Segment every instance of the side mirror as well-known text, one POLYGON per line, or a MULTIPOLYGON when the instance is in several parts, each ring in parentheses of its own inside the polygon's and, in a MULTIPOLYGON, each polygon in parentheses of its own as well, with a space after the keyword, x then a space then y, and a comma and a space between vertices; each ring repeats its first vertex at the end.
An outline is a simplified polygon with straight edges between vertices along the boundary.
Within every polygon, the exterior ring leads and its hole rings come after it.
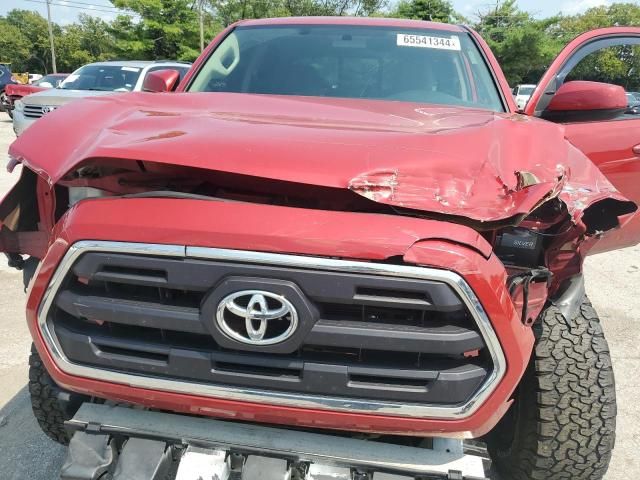
POLYGON ((597 121, 614 119, 625 112, 627 108, 627 100, 624 88, 620 86, 598 82, 584 81, 571 81, 562 85, 553 96, 547 108, 541 116, 551 121, 564 122, 597 121))
POLYGON ((163 69, 150 72, 147 74, 143 82, 142 90, 148 92, 171 92, 177 85, 181 74, 177 70, 169 69, 163 69))

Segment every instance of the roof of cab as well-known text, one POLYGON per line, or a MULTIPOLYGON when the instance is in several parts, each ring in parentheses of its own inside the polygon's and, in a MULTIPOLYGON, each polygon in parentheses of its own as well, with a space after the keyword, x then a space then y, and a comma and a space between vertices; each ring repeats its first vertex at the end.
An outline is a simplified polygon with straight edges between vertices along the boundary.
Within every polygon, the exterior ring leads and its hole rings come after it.
POLYGON ((236 23, 236 25, 243 26, 287 25, 344 25, 367 26, 379 26, 403 28, 426 29, 438 30, 456 32, 465 32, 466 28, 460 25, 455 25, 417 20, 390 18, 366 17, 346 17, 331 16, 327 17, 289 17, 269 18, 246 20, 242 20, 236 23))

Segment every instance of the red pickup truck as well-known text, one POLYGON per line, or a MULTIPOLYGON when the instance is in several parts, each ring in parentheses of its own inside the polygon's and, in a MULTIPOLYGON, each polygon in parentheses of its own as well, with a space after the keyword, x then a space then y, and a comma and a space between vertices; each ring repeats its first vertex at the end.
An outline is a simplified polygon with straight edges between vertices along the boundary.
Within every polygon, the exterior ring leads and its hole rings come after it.
POLYGON ((1 106, 3 110, 7 112, 11 118, 13 115, 13 111, 15 102, 25 96, 51 88, 56 88, 70 74, 62 73, 60 74, 49 74, 30 84, 12 84, 6 85, 3 93, 1 106))
POLYGON ((63 443, 74 430, 69 463, 100 438, 105 469, 126 469, 132 454, 141 464, 170 454, 173 462, 192 458, 204 444, 221 472, 243 471, 244 478, 322 478, 323 462, 335 467, 330 478, 477 478, 452 461, 452 448, 437 450, 443 439, 483 439, 497 471, 506 479, 603 479, 614 447, 616 407, 611 358, 598 317, 585 294, 582 265, 586 255, 636 244, 640 238, 637 204, 640 200, 640 118, 628 114, 624 88, 595 81, 583 65, 598 55, 636 50, 640 42, 640 28, 611 28, 584 33, 566 47, 539 82, 522 115, 518 111, 498 62, 480 36, 466 27, 396 19, 356 18, 286 18, 244 21, 227 28, 209 46, 174 93, 178 71, 154 71, 145 82, 146 93, 90 98, 51 113, 10 146, 11 165, 23 164, 21 179, 0 205, 0 246, 13 266, 24 270, 28 294, 26 316, 35 346, 30 361, 30 388, 34 412, 45 433, 63 443), (282 462, 279 477, 251 474, 255 455, 282 462), (160 443, 158 456, 139 454, 143 439, 160 443))

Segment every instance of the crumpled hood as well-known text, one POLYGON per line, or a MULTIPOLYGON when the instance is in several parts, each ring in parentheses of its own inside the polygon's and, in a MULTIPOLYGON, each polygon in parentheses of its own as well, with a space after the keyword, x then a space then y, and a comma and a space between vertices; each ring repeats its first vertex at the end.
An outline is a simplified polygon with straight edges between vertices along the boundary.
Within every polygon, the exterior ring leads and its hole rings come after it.
POLYGON ((110 158, 150 161, 287 181, 302 184, 348 189, 373 201, 402 208, 463 217, 482 223, 522 217, 551 196, 559 196, 576 216, 593 202, 607 197, 622 198, 597 168, 581 153, 564 139, 562 127, 522 116, 470 109, 399 102, 214 93, 159 94, 137 93, 85 99, 42 118, 12 145, 9 152, 53 183, 87 159, 110 158))

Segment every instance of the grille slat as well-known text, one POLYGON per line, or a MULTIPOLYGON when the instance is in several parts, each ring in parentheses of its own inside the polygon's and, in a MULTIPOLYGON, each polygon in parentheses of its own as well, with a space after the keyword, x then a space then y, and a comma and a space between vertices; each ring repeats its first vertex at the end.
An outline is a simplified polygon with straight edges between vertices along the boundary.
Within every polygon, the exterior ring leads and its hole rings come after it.
POLYGON ((460 327, 448 326, 429 328, 420 328, 387 324, 380 324, 364 322, 325 320, 320 319, 316 324, 307 338, 308 342, 318 345, 332 345, 336 346, 378 350, 416 352, 451 355, 460 355, 470 351, 482 349, 484 344, 478 332, 460 327))
POLYGON ((416 365, 413 369, 373 363, 362 367, 354 357, 339 364, 330 361, 331 356, 315 355, 304 361, 294 358, 283 358, 270 355, 258 355, 236 354, 168 347, 124 338, 104 337, 97 335, 88 336, 58 324, 55 331, 62 346, 72 358, 81 359, 85 364, 171 378, 178 377, 185 380, 251 387, 272 388, 289 391, 302 391, 321 395, 329 393, 377 399, 391 399, 422 402, 426 396, 443 397, 453 403, 463 402, 482 382, 487 374, 487 369, 472 363, 461 364, 451 361, 433 361, 430 368, 416 365))
POLYGON ((131 300, 126 299, 84 295, 68 290, 60 293, 56 300, 56 305, 64 311, 78 318, 86 318, 93 321, 113 323, 127 325, 143 326, 157 329, 170 330, 201 334, 208 334, 207 330, 200 318, 200 310, 195 308, 131 300))
POLYGON ((435 281, 239 263, 91 252, 81 256, 68 273, 49 313, 49 321, 66 355, 72 362, 126 372, 211 384, 260 388, 312 394, 448 405, 463 404, 478 390, 493 368, 483 337, 465 304, 448 284, 435 281), (232 347, 211 333, 215 328, 211 302, 227 278, 259 286, 286 282, 297 287, 310 308, 299 310, 302 333, 299 346, 289 351, 279 351, 232 347))
POLYGON ((31 118, 39 118, 43 116, 43 107, 39 105, 29 105, 25 104, 23 114, 24 112, 24 116, 31 118))

